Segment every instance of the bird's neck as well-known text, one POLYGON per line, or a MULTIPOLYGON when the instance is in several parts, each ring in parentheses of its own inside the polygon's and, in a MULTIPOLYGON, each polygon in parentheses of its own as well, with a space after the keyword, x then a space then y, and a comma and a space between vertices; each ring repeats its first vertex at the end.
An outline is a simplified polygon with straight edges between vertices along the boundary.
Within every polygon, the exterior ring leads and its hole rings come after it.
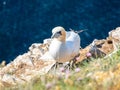
POLYGON ((66 42, 66 36, 63 37, 63 36, 59 38, 58 39, 58 40, 64 43, 66 42))
POLYGON ((61 39, 59 39, 57 38, 56 40, 56 37, 53 41, 53 43, 64 44, 65 44, 65 40, 61 39))

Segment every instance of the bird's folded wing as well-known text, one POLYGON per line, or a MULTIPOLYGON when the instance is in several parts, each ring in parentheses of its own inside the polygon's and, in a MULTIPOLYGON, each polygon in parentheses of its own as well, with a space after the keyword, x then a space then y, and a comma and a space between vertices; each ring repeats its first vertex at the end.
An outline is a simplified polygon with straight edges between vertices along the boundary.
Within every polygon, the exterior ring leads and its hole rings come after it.
POLYGON ((70 32, 67 32, 66 38, 66 42, 67 50, 69 54, 69 55, 76 56, 74 55, 78 54, 80 46, 80 38, 78 34, 72 31, 68 31, 70 32))

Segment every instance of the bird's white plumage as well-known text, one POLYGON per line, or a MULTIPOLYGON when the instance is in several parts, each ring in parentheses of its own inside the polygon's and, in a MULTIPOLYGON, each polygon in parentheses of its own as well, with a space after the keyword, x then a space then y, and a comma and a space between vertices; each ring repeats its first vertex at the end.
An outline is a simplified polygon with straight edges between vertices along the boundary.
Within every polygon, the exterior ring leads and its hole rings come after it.
POLYGON ((58 38, 53 38, 53 40, 52 40, 50 45, 49 50, 46 54, 41 57, 41 59, 53 59, 57 62, 58 62, 62 63, 67 62, 74 58, 79 52, 80 44, 80 38, 78 34, 73 31, 70 31, 66 32, 63 27, 57 26, 59 27, 55 27, 52 31, 53 35, 56 34, 56 33, 61 31, 61 36, 57 37, 58 38))

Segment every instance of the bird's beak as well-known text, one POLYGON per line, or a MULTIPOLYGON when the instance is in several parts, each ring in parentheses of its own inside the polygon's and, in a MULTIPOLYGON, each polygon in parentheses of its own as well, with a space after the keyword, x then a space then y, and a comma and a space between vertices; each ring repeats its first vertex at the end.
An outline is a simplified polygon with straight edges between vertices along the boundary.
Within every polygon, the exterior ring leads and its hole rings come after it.
POLYGON ((61 35, 59 33, 55 33, 51 36, 52 40, 53 38, 57 38, 61 35))

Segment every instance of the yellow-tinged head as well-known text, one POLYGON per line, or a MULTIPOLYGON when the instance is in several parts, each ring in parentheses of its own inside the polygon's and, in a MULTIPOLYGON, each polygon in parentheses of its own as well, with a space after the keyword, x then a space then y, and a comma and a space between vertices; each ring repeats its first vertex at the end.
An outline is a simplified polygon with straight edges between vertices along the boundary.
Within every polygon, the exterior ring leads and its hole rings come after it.
POLYGON ((60 26, 58 26, 52 29, 52 37, 50 38, 54 38, 59 40, 60 41, 65 42, 66 38, 66 32, 64 28, 60 26))

